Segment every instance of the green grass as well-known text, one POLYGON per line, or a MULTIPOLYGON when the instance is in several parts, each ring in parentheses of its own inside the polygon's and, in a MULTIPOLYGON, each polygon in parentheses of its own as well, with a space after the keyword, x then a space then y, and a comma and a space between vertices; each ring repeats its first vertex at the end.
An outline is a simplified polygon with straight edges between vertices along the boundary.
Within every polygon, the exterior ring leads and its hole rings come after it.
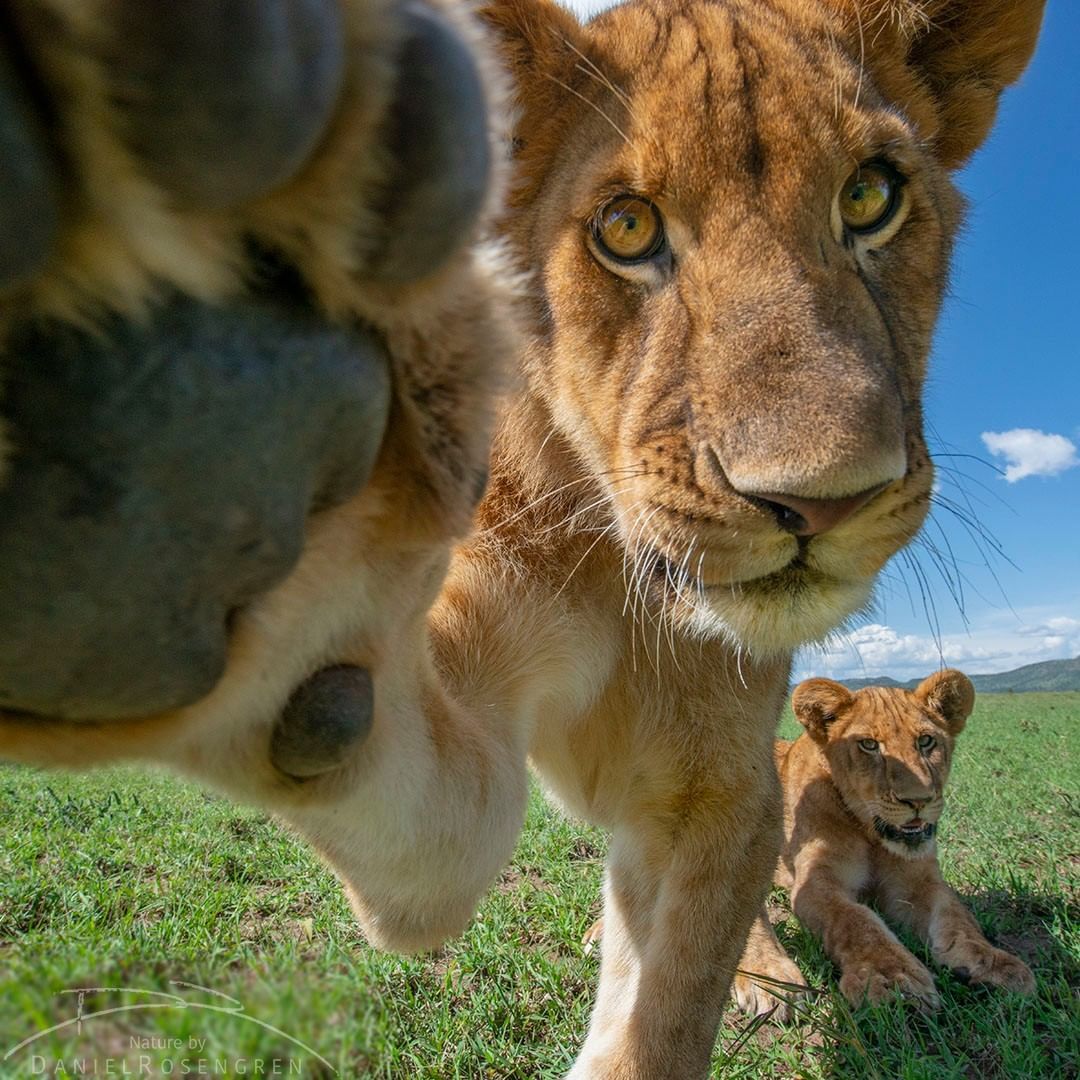
MULTIPOLYGON (((0 778, 0 1078, 55 1074, 57 1060, 73 1075, 79 1058, 87 1072, 136 1075, 181 1075, 183 1058, 194 1075, 235 1075, 255 1075, 259 1058, 265 1075, 329 1076, 320 1056, 345 1078, 560 1077, 582 1041, 597 976, 596 958, 583 956, 580 939, 597 914, 604 834, 562 818, 535 794, 516 855, 466 935, 432 957, 405 959, 373 953, 358 936, 337 883, 307 850, 263 817, 165 777, 113 770, 77 777, 6 767, 0 778), (101 1015, 42 1037, 4 1060, 8 1048, 38 1031, 76 1016, 75 988, 120 988, 85 996, 83 1013, 154 1001, 147 991, 172 992, 179 1000, 155 999, 159 1007, 101 1015), (246 1015, 198 1007, 224 1002, 177 980, 234 997, 246 1015), (140 1038, 183 1040, 185 1049, 139 1049, 140 1038)), ((939 970, 944 1010, 930 1019, 899 1003, 853 1014, 835 991, 835 973, 815 941, 799 927, 776 892, 780 936, 818 993, 796 1026, 753 1029, 732 1009, 727 1014, 713 1065, 718 1077, 928 1078, 1080 1077, 1080 819, 1080 694, 984 695, 959 746, 941 842, 944 868, 992 938, 1026 958, 1036 972, 1039 993, 1033 1001, 966 986, 939 970)))

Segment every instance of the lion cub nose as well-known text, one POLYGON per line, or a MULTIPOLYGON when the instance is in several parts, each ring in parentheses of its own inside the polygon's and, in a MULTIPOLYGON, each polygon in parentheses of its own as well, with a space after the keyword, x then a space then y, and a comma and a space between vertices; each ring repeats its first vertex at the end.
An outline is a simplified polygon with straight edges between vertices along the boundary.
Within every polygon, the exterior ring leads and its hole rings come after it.
POLYGON ((878 484, 853 495, 837 498, 806 498, 782 493, 762 492, 740 492, 745 498, 764 506, 772 512, 781 528, 799 537, 811 537, 831 530, 852 516, 888 485, 878 484))

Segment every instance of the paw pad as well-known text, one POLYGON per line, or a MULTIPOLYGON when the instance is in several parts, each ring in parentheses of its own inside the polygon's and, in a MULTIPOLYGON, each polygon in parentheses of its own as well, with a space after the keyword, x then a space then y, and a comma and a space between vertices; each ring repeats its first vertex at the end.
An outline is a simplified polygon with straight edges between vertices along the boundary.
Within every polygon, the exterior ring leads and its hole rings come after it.
POLYGON ((372 726, 374 711, 374 692, 370 675, 366 670, 349 664, 323 669, 301 684, 290 698, 272 735, 270 756, 273 764, 280 772, 297 779, 306 779, 325 773, 339 766, 351 750, 366 738, 372 726))

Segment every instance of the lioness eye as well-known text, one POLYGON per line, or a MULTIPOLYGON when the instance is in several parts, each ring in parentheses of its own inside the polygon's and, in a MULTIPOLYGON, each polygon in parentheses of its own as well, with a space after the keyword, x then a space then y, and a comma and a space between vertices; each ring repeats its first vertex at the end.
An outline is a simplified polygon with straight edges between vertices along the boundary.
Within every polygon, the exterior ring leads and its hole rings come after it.
POLYGON ((880 162, 873 162, 861 166, 847 179, 839 194, 839 212, 844 225, 853 233, 869 233, 882 228, 892 216, 900 201, 898 197, 902 180, 890 166, 880 162))
POLYGON ((918 737, 917 744, 919 749, 924 752, 929 750, 935 746, 936 740, 934 736, 929 734, 924 734, 918 737))
POLYGON ((662 219, 658 210, 651 202, 639 196, 626 195, 616 197, 603 206, 596 216, 593 225, 593 237, 602 251, 613 259, 623 262, 639 262, 656 255, 664 245, 664 231, 662 219))
POLYGON ((861 749, 869 753, 877 752, 879 744, 876 740, 870 739, 861 739, 858 744, 861 749))

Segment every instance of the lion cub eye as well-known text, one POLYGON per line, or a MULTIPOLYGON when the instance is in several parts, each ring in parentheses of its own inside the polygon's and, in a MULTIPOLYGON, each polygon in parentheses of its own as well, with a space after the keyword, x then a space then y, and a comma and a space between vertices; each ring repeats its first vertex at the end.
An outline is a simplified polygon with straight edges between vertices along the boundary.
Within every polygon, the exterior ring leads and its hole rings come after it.
POLYGON ((658 254, 664 246, 665 238, 663 223, 659 210, 644 197, 623 194, 611 200, 598 211, 592 226, 593 237, 601 252, 617 261, 627 263, 642 262, 658 254))
POLYGON ((917 742, 917 746, 921 751, 926 752, 933 748, 936 744, 936 740, 934 736, 929 734, 923 734, 918 737, 917 742))
POLYGON ((859 167, 845 182, 839 194, 839 213, 844 226, 852 233, 865 234, 878 231, 888 223, 895 213, 900 203, 900 195, 903 179, 892 167, 883 162, 870 162, 859 167))
POLYGON ((879 748, 879 744, 877 740, 866 738, 868 739, 860 739, 858 745, 862 750, 868 753, 875 753, 879 748))

